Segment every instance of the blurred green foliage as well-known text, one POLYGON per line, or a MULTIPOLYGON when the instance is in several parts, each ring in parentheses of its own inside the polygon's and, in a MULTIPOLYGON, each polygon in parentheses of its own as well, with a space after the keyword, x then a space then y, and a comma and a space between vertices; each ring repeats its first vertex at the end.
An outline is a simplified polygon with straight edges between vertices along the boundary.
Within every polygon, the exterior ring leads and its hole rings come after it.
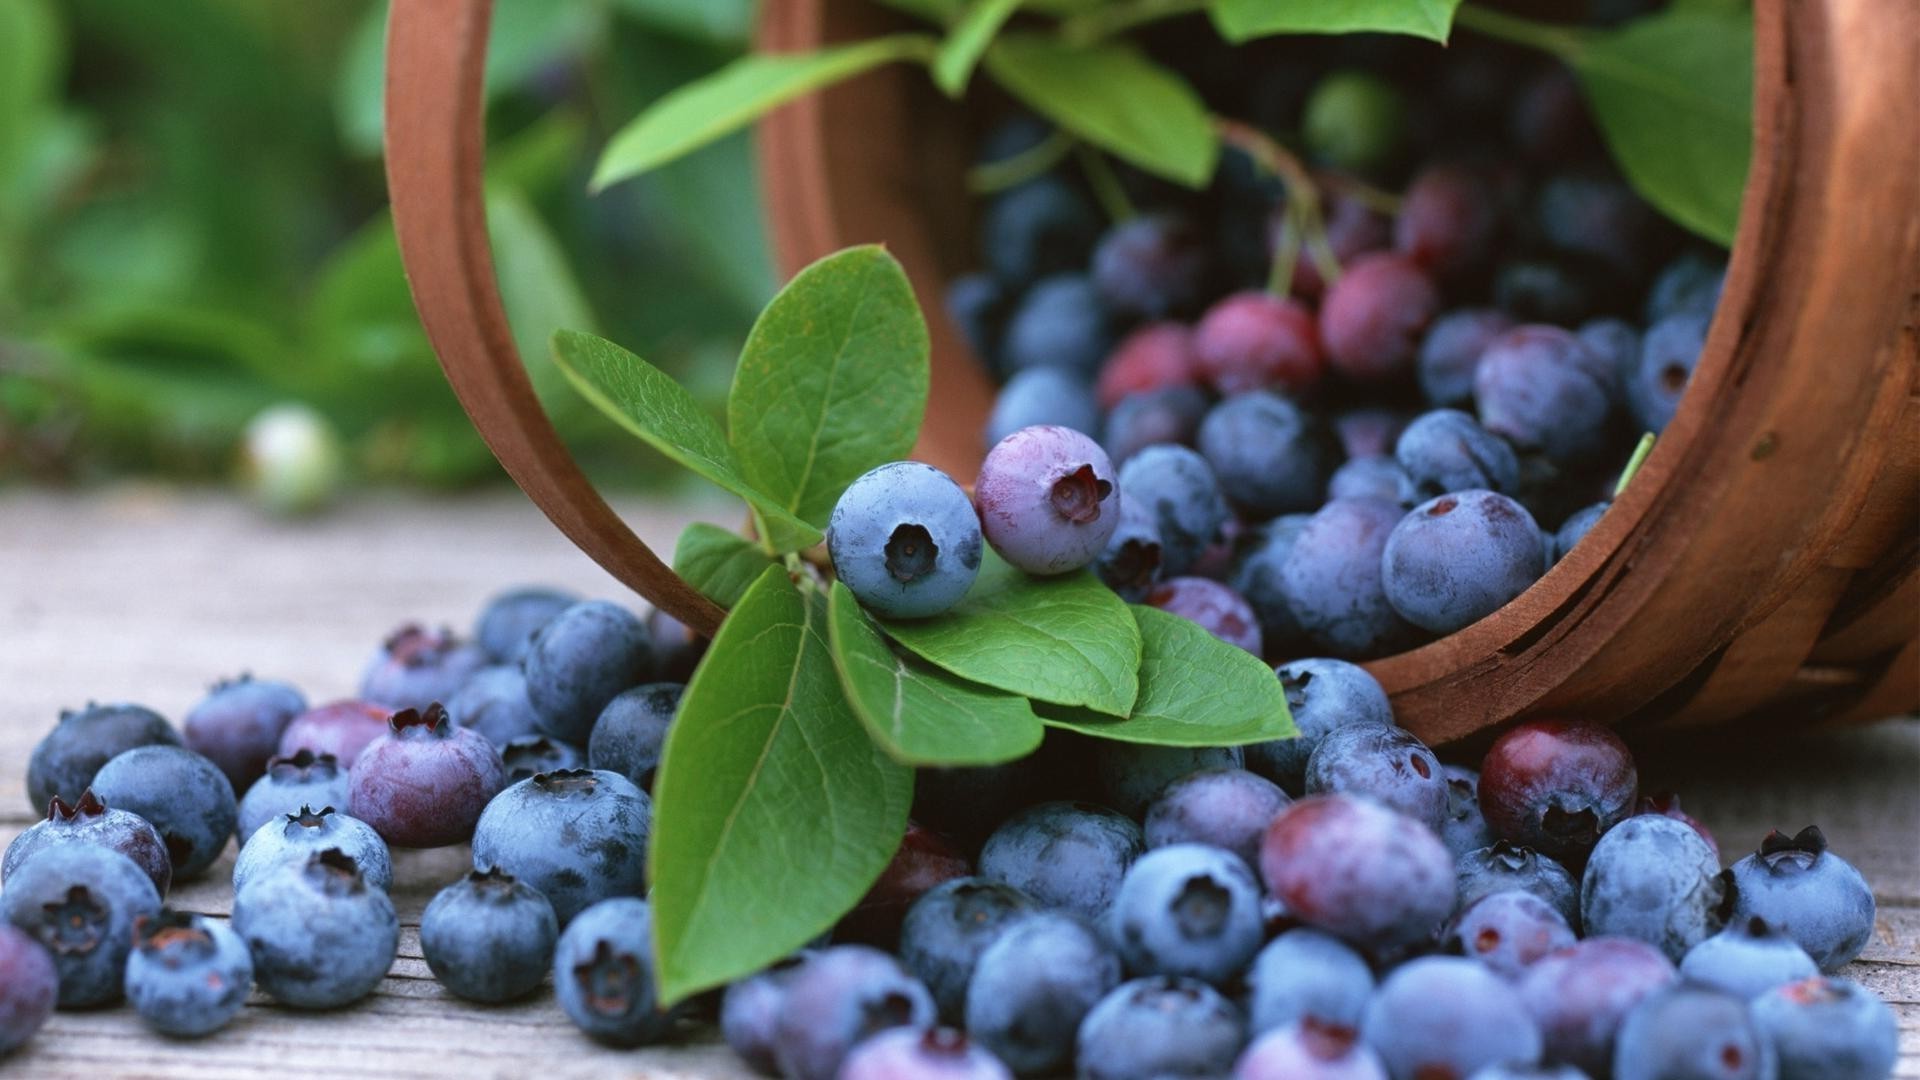
MULTIPOLYGON (((441 377, 413 312, 387 214, 380 160, 384 3, 281 4, 246 0, 0 0, 0 479, 78 479, 123 472, 227 476, 246 420, 273 402, 304 401, 338 429, 358 476, 454 486, 499 475, 441 377)), ((591 329, 629 345, 717 401, 733 354, 774 287, 745 138, 733 138, 634 184, 588 198, 586 176, 607 133, 662 93, 733 58, 746 46, 752 0, 497 0, 489 64, 489 219, 500 283, 523 355, 557 422, 596 475, 612 483, 644 483, 666 474, 562 386, 545 344, 556 327, 591 329)))

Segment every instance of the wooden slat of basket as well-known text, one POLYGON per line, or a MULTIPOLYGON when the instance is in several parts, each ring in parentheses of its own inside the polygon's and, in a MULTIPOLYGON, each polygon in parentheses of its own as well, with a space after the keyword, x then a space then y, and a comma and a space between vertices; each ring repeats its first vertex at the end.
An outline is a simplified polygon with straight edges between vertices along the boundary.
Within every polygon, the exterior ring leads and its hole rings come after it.
POLYGON ((1859 595, 1859 603, 1850 605, 1845 599, 1835 611, 1808 660, 1820 664, 1866 663, 1913 639, 1920 624, 1920 547, 1909 546, 1888 574, 1868 573, 1848 590, 1859 595))
POLYGON ((1920 640, 1909 640, 1892 659, 1869 690, 1855 704, 1825 720, 1824 724, 1832 726, 1849 726, 1872 722, 1875 718, 1912 710, 1916 701, 1920 701, 1920 640))
POLYGON ((1826 566, 1807 578, 1793 595, 1758 623, 1740 634, 1721 655, 1706 680, 1687 702, 1657 724, 1672 727, 1697 727, 1732 719, 1761 707, 1788 685, 1818 639, 1827 617, 1848 587, 1852 574, 1845 570, 1826 566))

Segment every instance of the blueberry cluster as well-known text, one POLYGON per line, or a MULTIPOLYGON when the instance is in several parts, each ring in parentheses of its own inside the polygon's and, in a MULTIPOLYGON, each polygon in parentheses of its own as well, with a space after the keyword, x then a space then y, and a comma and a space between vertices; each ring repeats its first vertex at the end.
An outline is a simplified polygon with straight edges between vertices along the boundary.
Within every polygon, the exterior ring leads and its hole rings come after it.
MULTIPOLYGON (((1097 563, 1103 579, 1128 597, 1182 612, 1274 661, 1306 653, 1368 659, 1474 624, 1524 591, 1594 526, 1641 434, 1663 430, 1692 376, 1721 287, 1723 253, 1684 240, 1613 172, 1564 70, 1538 68, 1492 46, 1437 49, 1402 41, 1211 51, 1178 39, 1162 58, 1185 72, 1221 115, 1256 118, 1234 128, 1214 187, 1191 193, 1120 168, 1121 211, 1111 189, 1085 181, 1070 158, 991 194, 979 213, 980 270, 952 282, 947 307, 1002 387, 985 431, 989 466, 1015 451, 1007 439, 1035 426, 1076 430, 1102 443, 1123 497, 1097 563), (1263 173, 1263 148, 1297 167, 1263 173), (1262 132, 1299 133, 1290 150, 1262 132)), ((1051 133, 1031 116, 988 126, 981 158, 998 169, 1033 156, 1051 133)), ((1046 519, 1039 490, 981 520, 990 526, 1046 519)))

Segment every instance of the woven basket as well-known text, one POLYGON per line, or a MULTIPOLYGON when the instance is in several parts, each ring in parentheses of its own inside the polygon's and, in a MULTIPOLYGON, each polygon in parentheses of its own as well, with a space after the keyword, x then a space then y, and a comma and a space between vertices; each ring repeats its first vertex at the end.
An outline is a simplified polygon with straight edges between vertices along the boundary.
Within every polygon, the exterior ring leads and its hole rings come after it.
MULTIPOLYGON (((1920 706, 1920 125, 1920 5, 1859 0, 1760 0, 1756 5, 1755 153, 1725 290, 1689 394, 1637 478, 1583 543, 1507 607, 1452 636, 1368 665, 1392 695, 1399 720, 1431 744, 1464 740, 1521 715, 1551 713, 1601 718, 1629 729, 1720 724, 1740 717, 1835 724, 1875 718, 1920 706)), ((489 9, 473 0, 411 0, 393 5, 388 39, 387 164, 396 230, 421 319, 461 402, 508 472, 564 533, 617 578, 689 625, 710 630, 722 616, 643 545, 592 489, 541 411, 513 345, 494 279, 483 217, 481 85, 489 9)), ((762 169, 777 252, 788 271, 849 244, 882 241, 905 265, 930 313, 967 249, 960 126, 915 71, 881 71, 783 109, 761 126, 762 169)), ((935 316, 932 404, 916 455, 966 480, 975 472, 991 390, 953 329, 935 316)), ((785 52, 872 34, 889 16, 869 0, 767 0, 762 13, 762 47, 785 52)))

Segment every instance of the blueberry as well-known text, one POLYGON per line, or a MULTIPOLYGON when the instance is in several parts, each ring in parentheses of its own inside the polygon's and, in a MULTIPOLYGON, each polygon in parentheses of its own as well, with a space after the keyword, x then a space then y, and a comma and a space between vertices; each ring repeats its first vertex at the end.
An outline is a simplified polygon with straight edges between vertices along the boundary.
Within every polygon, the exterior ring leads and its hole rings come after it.
POLYGON ((1264 648, 1274 651, 1286 650, 1301 636, 1301 629, 1286 601, 1281 572, 1309 515, 1295 514, 1275 518, 1250 535, 1237 553, 1228 583, 1251 607, 1257 619, 1264 648))
POLYGON ((1252 1031, 1263 1032, 1305 1021, 1346 1028, 1357 1028, 1376 985, 1374 975, 1364 958, 1339 939, 1314 929, 1298 928, 1281 933, 1257 953, 1247 977, 1252 1031))
POLYGON ((1603 835, 1589 858, 1581 885, 1581 923, 1588 934, 1632 937, 1659 948, 1670 960, 1678 961, 1686 951, 1717 930, 1725 918, 1726 888, 1718 861, 1699 835, 1682 823, 1663 817, 1648 815, 1629 818, 1603 835))
POLYGON ((1859 870, 1828 850, 1824 836, 1817 827, 1810 827, 1790 838, 1776 831, 1768 834, 1756 852, 1738 861, 1731 870, 1734 919, 1760 918, 1799 944, 1825 972, 1833 972, 1857 957, 1871 938, 1875 920, 1875 900, 1859 870))
POLYGON ((1342 449, 1348 458, 1391 456, 1396 441, 1409 422, 1410 416, 1396 409, 1382 406, 1364 406, 1344 410, 1334 417, 1334 428, 1342 449))
POLYGON ((1334 440, 1315 418, 1289 399, 1267 391, 1256 390, 1230 397, 1210 411, 1198 432, 1198 447, 1213 470, 1221 491, 1233 505, 1255 518, 1316 509, 1336 459, 1334 440))
POLYGON ((1568 68, 1554 63, 1535 70, 1516 92, 1509 92, 1506 103, 1510 108, 1508 133, 1514 146, 1529 160, 1536 163, 1551 163, 1577 160, 1597 147, 1598 135, 1586 105, 1580 84, 1568 68))
POLYGON ((997 373, 997 355, 999 338, 1011 297, 1007 288, 990 274, 977 272, 958 276, 948 284, 944 298, 945 311, 975 357, 986 365, 989 373, 997 373))
POLYGON ((1122 597, 1132 602, 1143 601, 1160 578, 1162 555, 1157 516, 1151 507, 1139 500, 1121 502, 1117 523, 1106 547, 1095 561, 1094 568, 1100 579, 1122 597))
POLYGON ((1191 446, 1210 406, 1208 396, 1194 387, 1177 386, 1129 395, 1118 402, 1106 418, 1103 434, 1105 447, 1112 461, 1121 467, 1136 454, 1150 446, 1167 443, 1191 446))
POLYGON ((1098 289, 1089 278, 1076 274, 1058 274, 1037 282, 1024 296, 1010 317, 1002 342, 1003 365, 1013 373, 1038 366, 1058 366, 1092 380, 1113 345, 1112 318, 1098 289))
POLYGON ((85 843, 114 850, 133 860, 152 881, 157 891, 164 897, 172 881, 172 862, 160 834, 147 820, 129 811, 110 808, 87 789, 72 806, 56 797, 50 805, 47 818, 26 828, 10 842, 0 863, 0 880, 11 877, 29 858, 46 849, 72 843, 85 843))
POLYGON ((1495 836, 1531 847, 1563 862, 1576 863, 1606 832, 1630 814, 1639 781, 1630 750, 1603 725, 1569 720, 1534 720, 1519 724, 1502 735, 1488 751, 1482 763, 1479 791, 1482 810, 1495 836))
POLYGON ((1624 397, 1626 381, 1636 367, 1640 349, 1640 332, 1632 325, 1619 318, 1604 317, 1587 321, 1577 329, 1577 338, 1599 357, 1612 375, 1610 382, 1616 397, 1624 397))
POLYGON ((1818 975, 1818 967, 1801 946, 1756 916, 1745 920, 1736 920, 1716 934, 1693 946, 1682 959, 1679 973, 1690 982, 1718 989, 1744 999, 1753 999, 1773 988, 1818 975))
POLYGON ((1303 106, 1301 121, 1303 141, 1315 158, 1343 171, 1371 172, 1386 167, 1398 157, 1407 127, 1407 104, 1396 87, 1372 72, 1356 69, 1338 69, 1317 81, 1303 106))
POLYGON ((1017 431, 1031 426, 1050 425, 1067 428, 1093 437, 1102 431, 1100 410, 1094 398, 1094 392, 1083 375, 1065 368, 1047 365, 1031 367, 1014 373, 1000 389, 984 430, 984 445, 991 447, 1017 431))
POLYGON ((278 750, 279 757, 293 757, 303 750, 333 756, 341 769, 349 769, 366 745, 386 733, 392 709, 351 698, 318 706, 293 719, 282 734, 278 750))
POLYGON ((805 959, 805 954, 799 954, 779 962, 760 972, 729 985, 722 997, 719 1019, 721 1034, 730 1049, 754 1070, 767 1075, 777 1075, 777 1065, 774 1055, 775 1032, 793 976, 805 959))
POLYGON ((1388 601, 1381 580, 1382 555, 1390 534, 1403 515, 1399 505, 1375 499, 1345 499, 1328 502, 1305 523, 1282 570, 1282 583, 1291 610, 1311 642, 1320 649, 1347 656, 1367 656, 1389 651, 1410 639, 1413 630, 1388 601))
POLYGON ((1231 395, 1274 387, 1295 395, 1309 392, 1322 380, 1326 366, 1313 313, 1304 304, 1263 291, 1252 290, 1232 294, 1210 307, 1194 331, 1193 344, 1197 374, 1218 393, 1231 395))
POLYGON ((352 858, 368 885, 383 891, 391 890, 393 875, 389 850, 374 828, 327 805, 316 809, 308 804, 266 823, 244 843, 234 864, 233 887, 236 894, 253 879, 287 864, 302 865, 312 856, 332 848, 352 858))
POLYGON ((1387 1080, 1387 1073, 1377 1054, 1358 1040, 1358 1033, 1350 1026, 1332 1025, 1309 1019, 1270 1029, 1253 1041, 1239 1060, 1233 1074, 1235 1080, 1387 1080))
POLYGON ((281 734, 291 720, 308 709, 304 695, 287 683, 269 680, 256 680, 245 674, 236 679, 216 683, 207 697, 186 714, 183 722, 185 746, 219 765, 236 792, 262 774, 269 758, 275 755, 281 734))
POLYGON ((1551 561, 1557 563, 1589 532, 1611 505, 1611 501, 1602 501, 1582 508, 1566 518, 1552 538, 1551 561))
POLYGON ((1083 803, 1053 802, 1030 807, 1007 820, 987 839, 978 862, 980 876, 1014 886, 1043 905, 1095 920, 1108 909, 1127 869, 1145 849, 1144 836, 1132 820, 1106 808, 1083 803))
POLYGON ((1687 252, 1669 263, 1656 276, 1646 301, 1645 320, 1650 324, 1659 322, 1672 315, 1690 313, 1711 315, 1716 307, 1723 287, 1725 272, 1724 260, 1708 258, 1697 252, 1687 252))
POLYGON ((965 1025, 971 1036, 1022 1076, 1049 1075, 1065 1068, 1072 1059, 1076 1032, 1089 1011, 1121 981, 1120 960, 1097 933, 1076 917, 1055 913, 1024 915, 1004 928, 978 958, 966 990, 965 1025))
POLYGON ((1447 780, 1449 796, 1449 810, 1441 831, 1441 837, 1457 861, 1466 854, 1491 845, 1493 838, 1480 807, 1478 793, 1479 775, 1477 771, 1454 765, 1443 765, 1443 774, 1447 780))
POLYGON ((621 775, 601 770, 577 770, 538 775, 509 786, 488 803, 473 831, 474 866, 499 869, 541 891, 550 900, 562 927, 592 903, 611 897, 640 895, 645 889, 646 853, 651 821, 651 804, 646 794, 621 775))
POLYGON ((1456 861, 1458 902, 1462 910, 1484 896, 1504 891, 1515 890, 1527 892, 1547 903, 1572 927, 1580 927, 1580 886, 1570 872, 1560 863, 1529 848, 1500 839, 1489 846, 1461 855, 1456 861))
POLYGON ((493 665, 514 665, 524 658, 534 634, 562 611, 578 602, 580 598, 566 590, 537 586, 522 586, 500 593, 489 599, 477 618, 473 632, 473 640, 493 665))
POLYGON ((1124 220, 1110 227, 1095 247, 1091 261, 1091 277, 1110 310, 1124 318, 1158 319, 1194 312, 1211 284, 1213 267, 1207 243, 1194 222, 1177 213, 1150 213, 1124 220))
POLYGON ((137 704, 90 705, 79 711, 62 711, 57 726, 35 746, 27 766, 27 791, 29 804, 35 813, 43 812, 56 796, 71 804, 77 802, 103 764, 128 749, 152 745, 182 746, 182 740, 161 715, 137 704))
POLYGON ((587 767, 587 756, 580 747, 555 740, 543 734, 533 734, 518 737, 510 741, 500 752, 504 775, 502 786, 540 774, 587 767))
POLYGON ((398 924, 391 899, 363 877, 356 860, 331 847, 310 856, 305 862, 286 864, 254 877, 234 897, 232 925, 251 949, 259 988, 283 1004, 302 1009, 332 1009, 368 996, 387 973, 397 952, 398 924))
POLYGON ((499 751, 480 733, 452 725, 444 709, 435 702, 423 714, 407 709, 392 716, 388 733, 367 746, 349 773, 348 813, 372 826, 382 837, 395 846, 421 848, 445 846, 470 839, 480 814, 506 783, 506 770, 499 751))
POLYGON ((1639 276, 1647 266, 1659 221, 1655 212, 1624 183, 1610 176, 1578 172, 1550 176, 1540 187, 1535 198, 1534 219, 1540 235, 1551 248, 1590 258, 1605 264, 1624 276, 1639 276))
POLYGON ((1408 506, 1419 500, 1412 478, 1396 459, 1385 455, 1350 458, 1336 469, 1327 480, 1326 499, 1371 498, 1408 506))
POLYGON ((150 822, 160 834, 172 862, 175 882, 188 880, 204 872, 224 850, 237 822, 237 801, 224 773, 208 759, 181 747, 158 745, 134 748, 105 763, 94 777, 93 788, 99 799, 108 805, 137 814, 150 822))
POLYGON ((898 1026, 881 1032, 856 1045, 845 1059, 838 1074, 839 1080, 1012 1080, 1013 1073, 992 1054, 952 1028, 935 1028, 922 1031, 898 1026))
POLYGON ((1207 984, 1190 978, 1155 976, 1126 981, 1108 994, 1085 1017, 1076 1036, 1077 1075, 1083 1080, 1151 1080, 1155 1078, 1216 1076, 1228 1072, 1246 1040, 1246 1020, 1236 1006, 1207 984))
POLYGON ((1476 1072, 1465 1080, 1590 1080, 1586 1072, 1569 1065, 1515 1065, 1501 1064, 1486 1067, 1476 1072))
POLYGON ((1416 173, 1404 191, 1394 225, 1394 248, 1441 280, 1454 281, 1472 277, 1486 268, 1502 228, 1502 199, 1494 181, 1484 170, 1452 161, 1427 166, 1416 173))
POLYGON ((944 883, 925 893, 909 908, 900 929, 899 954, 903 965, 927 987, 942 1017, 955 1022, 963 1017, 968 981, 981 954, 1017 919, 1038 909, 1033 899, 1012 886, 979 878, 961 878, 944 883))
POLYGON ((362 675, 359 696, 366 701, 382 704, 394 709, 425 709, 430 703, 448 701, 471 676, 487 664, 487 656, 478 646, 457 640, 448 630, 432 631, 415 624, 404 625, 386 639, 362 675))
POLYGON ((965 767, 924 767, 916 771, 911 818, 977 852, 982 841, 1009 815, 1032 802, 1037 755, 1025 759, 991 766, 965 767))
POLYGON ((676 713, 685 687, 676 683, 653 683, 627 690, 610 701, 595 724, 588 743, 587 758, 590 767, 621 774, 638 786, 650 789, 653 775, 659 763, 668 729, 676 713))
POLYGON ((131 946, 134 920, 160 913, 160 897, 149 877, 132 860, 112 849, 91 844, 62 844, 42 851, 11 874, 0 897, 0 915, 50 952, 59 980, 58 1005, 62 1008, 82 1008, 110 1003, 121 998, 123 972, 131 946))
POLYGON ((601 710, 617 693, 648 680, 653 666, 652 648, 641 621, 622 607, 603 601, 587 601, 568 607, 537 631, 523 661, 527 693, 546 733, 565 742, 584 743, 601 710))
POLYGON ((938 833, 910 820, 900 843, 888 863, 853 910, 843 917, 834 930, 835 940, 891 948, 899 942, 904 919, 915 903, 940 886, 969 876, 973 870, 968 859, 938 833))
POLYGON ((1576 937, 1567 920, 1555 906, 1530 892, 1515 889, 1488 893, 1467 904, 1443 934, 1443 942, 1450 950, 1483 963, 1507 980, 1518 980, 1533 963, 1556 950, 1574 944, 1576 937))
POLYGON ((1235 853, 1249 866, 1257 865, 1261 840, 1273 818, 1291 802, 1284 792, 1269 780, 1240 768, 1219 767, 1196 770, 1170 782, 1147 810, 1143 831, 1148 848, 1156 849, 1176 844, 1203 844, 1235 853))
POLYGON ((59 976, 50 952, 34 937, 4 921, 0 921, 0 970, 8 976, 0 981, 0 1059, 28 1041, 53 1013, 59 989, 59 976))
POLYGON ((1898 1055, 1899 1031, 1895 1014, 1887 1004, 1857 984, 1844 979, 1815 977, 1773 988, 1750 1003, 1752 1020, 1776 1051, 1780 1080, 1881 1080, 1891 1074, 1898 1055))
POLYGON ((1483 427, 1523 450, 1538 451, 1554 463, 1567 464, 1590 461, 1609 446, 1617 372, 1612 361, 1569 331, 1554 326, 1522 325, 1504 332, 1487 345, 1474 371, 1474 398, 1483 427))
POLYGON ((938 469, 916 462, 894 462, 868 471, 850 485, 835 505, 826 539, 837 576, 864 606, 887 618, 920 618, 942 613, 959 601, 971 585, 981 564, 981 529, 971 501, 953 480, 938 469))
POLYGON ((1261 623, 1249 602, 1228 586, 1205 577, 1183 576, 1159 582, 1147 595, 1146 604, 1189 620, 1220 640, 1258 656, 1264 651, 1261 623))
POLYGON ((1366 796, 1437 831, 1447 819, 1450 801, 1448 787, 1438 758, 1417 737, 1397 726, 1378 724, 1347 724, 1326 732, 1310 755, 1304 776, 1305 794, 1342 793, 1366 796))
POLYGON ((644 623, 654 648, 655 662, 654 678, 659 681, 685 684, 690 680, 710 645, 708 640, 662 610, 656 609, 648 613, 644 623))
POLYGON ((1159 445, 1148 447, 1128 458, 1120 469, 1119 484, 1123 502, 1136 502, 1151 509, 1155 515, 1161 547, 1161 573, 1164 578, 1184 574, 1218 535, 1229 514, 1214 471, 1202 455, 1184 446, 1159 445))
POLYGON ((1771 1045, 1756 1024, 1744 1000, 1712 989, 1684 984, 1649 995, 1629 1012, 1618 1033, 1612 1069, 1613 1080, 1772 1080, 1778 1073, 1771 1045))
POLYGON ((1320 329, 1323 343, 1334 370, 1358 382, 1386 383, 1412 376, 1420 341, 1439 309, 1440 296, 1428 274, 1410 260, 1390 253, 1371 253, 1353 260, 1328 292, 1320 308, 1320 329))
POLYGON ((994 445, 982 462, 974 493, 981 534, 1011 564, 1031 574, 1050 575, 1074 571, 1092 562, 1104 551, 1119 522, 1121 500, 1107 453, 1090 437, 1062 426, 1038 426, 1020 429, 994 445))
POLYGON ((1048 275, 1081 267, 1101 230, 1098 214, 1074 188, 1055 177, 1042 177, 1020 185, 994 198, 984 210, 981 229, 983 254, 994 275, 1010 287, 1021 288, 1048 275))
POLYGON ((1363 797, 1335 794, 1309 796, 1288 807, 1274 820, 1262 845, 1260 870, 1268 888, 1298 921, 1334 934, 1358 946, 1386 954, 1429 940, 1454 908, 1453 862, 1436 835, 1425 825, 1363 797))
POLYGON ((1494 303, 1518 320, 1565 326, 1581 324, 1607 308, 1619 306, 1614 272, 1610 268, 1570 254, 1530 253, 1505 261, 1496 272, 1493 291, 1494 303))
POLYGON ((462 727, 478 732, 500 749, 521 736, 538 734, 542 730, 539 716, 528 697, 525 673, 516 665, 483 668, 444 704, 452 721, 462 727))
POLYGON ((559 930, 552 906, 540 892, 508 875, 492 869, 477 870, 439 891, 421 915, 420 934, 422 954, 435 977, 457 997, 494 1004, 522 997, 541 984, 552 964, 559 930))
POLYGON ((1426 1077, 1467 1076, 1483 1066, 1506 1063, 1530 1064, 1539 1060, 1543 1047, 1541 1031, 1528 1019, 1518 993, 1489 968, 1469 960, 1451 957, 1424 957, 1407 963, 1388 976, 1368 1006, 1362 1026, 1365 1040, 1378 1053, 1395 1080, 1421 1080, 1426 1077))
POLYGON ((553 973, 556 999, 569 1020, 592 1038, 614 1046, 631 1047, 659 1041, 671 1033, 677 1015, 658 1006, 655 990, 650 908, 645 900, 625 896, 602 900, 581 911, 561 933, 553 952, 553 973))
POLYGON ((1661 952, 1637 940, 1595 936, 1539 958, 1522 976, 1519 987, 1528 1012, 1544 1033, 1547 1060, 1571 1063, 1595 1077, 1605 1077, 1611 1068, 1616 1034, 1627 1013, 1643 998, 1676 981, 1675 967, 1661 952))
POLYGON ((1716 839, 1705 825, 1682 809, 1679 796, 1675 792, 1663 791, 1641 797, 1635 809, 1635 814, 1655 814, 1671 818, 1686 824, 1702 837, 1718 859, 1719 849, 1716 839))
POLYGON ((1417 493, 1428 498, 1460 490, 1479 489, 1507 492, 1517 489, 1520 466, 1512 448, 1502 439, 1483 428, 1471 415, 1453 409, 1437 409, 1415 418, 1401 434, 1393 449, 1395 458, 1413 482, 1417 493))
POLYGON ((1238 769, 1244 765, 1244 752, 1238 747, 1184 747, 1129 743, 1112 740, 1094 740, 1089 743, 1090 771, 1099 801, 1134 819, 1142 818, 1172 783, 1198 770, 1223 768, 1238 769))
POLYGON ((1109 911, 1110 934, 1128 971, 1134 974, 1185 976, 1220 985, 1236 977, 1257 952, 1264 938, 1259 886, 1246 862, 1231 852, 1199 844, 1183 843, 1150 850, 1130 867, 1109 911))
POLYGON ((1289 711, 1299 734, 1293 738, 1252 745, 1245 750, 1249 768, 1279 784, 1291 796, 1305 792, 1305 772, 1312 752, 1329 732, 1347 724, 1394 724, 1391 702, 1377 680, 1357 664, 1330 658, 1302 658, 1275 668, 1288 703, 1289 711))
POLYGON ((319 754, 303 749, 290 756, 273 758, 269 763, 265 774, 248 788, 237 807, 236 836, 243 848, 261 826, 290 814, 298 814, 303 806, 346 808, 349 791, 349 772, 330 754, 319 754))
POLYGON ((155 916, 135 918, 132 949, 125 972, 125 993, 145 1023, 163 1034, 178 1037, 197 1037, 210 1034, 228 1024, 242 1009, 253 982, 253 961, 245 943, 225 921, 168 909, 155 916))
POLYGON ((1642 340, 1638 363, 1627 381, 1626 395, 1634 417, 1643 429, 1657 433, 1663 431, 1677 410, 1681 396, 1689 384, 1705 343, 1710 321, 1709 314, 1682 313, 1669 316, 1650 326, 1642 340))
POLYGON ((790 1080, 833 1080, 852 1048, 877 1032, 901 1026, 921 1031, 934 1025, 936 1011, 932 996, 893 957, 877 949, 856 945, 839 945, 809 956, 791 976, 772 1044, 779 1073, 790 1080))

